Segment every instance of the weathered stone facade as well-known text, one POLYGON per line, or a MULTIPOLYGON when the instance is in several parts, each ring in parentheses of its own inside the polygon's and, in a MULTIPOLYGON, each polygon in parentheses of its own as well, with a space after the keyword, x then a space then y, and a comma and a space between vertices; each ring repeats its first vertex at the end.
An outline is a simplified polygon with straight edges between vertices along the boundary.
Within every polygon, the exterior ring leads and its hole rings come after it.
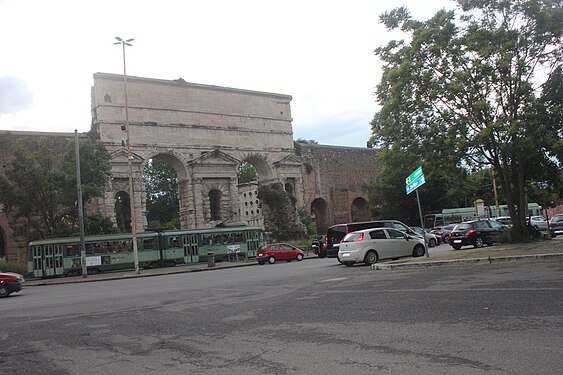
MULTIPOLYGON (((244 220, 254 224, 263 224, 261 203, 256 200, 257 184, 237 185, 237 169, 242 160, 251 164, 257 169, 260 184, 278 182, 296 198, 296 207, 303 207, 313 215, 319 233, 324 233, 329 225, 336 223, 371 219, 367 206, 368 198, 361 185, 377 175, 381 166, 374 149, 293 143, 290 102, 292 96, 189 83, 181 79, 172 81, 134 77, 127 77, 128 121, 132 152, 130 161, 132 166, 137 229, 146 229, 145 198, 142 170, 150 158, 163 158, 174 168, 178 174, 181 224, 183 228, 210 227, 227 219, 234 221, 244 220)), ((88 210, 103 213, 116 220, 116 196, 129 195, 128 173, 129 169, 125 125, 126 120, 123 76, 96 72, 92 89, 92 129, 112 155, 112 174, 104 198, 89 204, 88 210)), ((21 239, 17 242, 13 235, 14 223, 0 211, 0 226, 6 257, 13 260, 23 260, 25 256, 25 244, 21 239)), ((11 132, 0 131, 2 145, 0 157, 3 166, 9 162, 11 145, 16 139, 9 136, 11 132)), ((73 133, 52 134, 64 143, 72 139, 73 133)), ((20 132, 31 139, 37 139, 41 134, 20 132)))

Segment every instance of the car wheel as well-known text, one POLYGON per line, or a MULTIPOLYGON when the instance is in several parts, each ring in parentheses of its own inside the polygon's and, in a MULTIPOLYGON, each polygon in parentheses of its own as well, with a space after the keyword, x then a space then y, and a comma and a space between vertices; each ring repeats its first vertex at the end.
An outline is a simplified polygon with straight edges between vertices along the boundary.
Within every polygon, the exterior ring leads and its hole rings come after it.
POLYGON ((435 247, 436 245, 436 240, 432 238, 432 239, 429 240, 429 246, 431 247, 435 247))
POLYGON ((420 245, 417 245, 413 250, 413 257, 420 257, 424 255, 425 251, 424 247, 420 245))
POLYGON ((270 264, 274 264, 276 261, 275 257, 272 256, 268 258, 269 265, 270 264))
POLYGON ((260 260, 259 259, 258 264, 263 265, 265 264, 265 261, 264 260, 260 260))
POLYGON ((303 254, 298 254, 296 258, 297 261, 302 261, 303 259, 303 254))
POLYGON ((371 250, 367 252, 364 258, 364 263, 367 265, 372 265, 378 262, 378 256, 376 252, 372 250, 371 250))
POLYGON ((475 248, 480 248, 482 247, 484 243, 481 237, 476 237, 474 245, 475 248))
POLYGON ((9 296, 10 292, 9 288, 5 285, 0 285, 0 298, 6 297, 9 296))
POLYGON ((456 250, 460 250, 462 246, 460 245, 452 245, 453 249, 456 250))
POLYGON ((354 265, 354 262, 344 262, 344 265, 348 267, 350 267, 354 265))

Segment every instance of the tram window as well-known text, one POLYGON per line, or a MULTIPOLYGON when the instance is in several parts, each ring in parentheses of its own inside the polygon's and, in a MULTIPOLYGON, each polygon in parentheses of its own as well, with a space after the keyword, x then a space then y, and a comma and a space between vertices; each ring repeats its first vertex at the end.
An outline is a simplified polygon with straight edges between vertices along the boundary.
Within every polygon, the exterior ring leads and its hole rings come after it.
MULTIPOLYGON (((153 239, 151 238, 152 239, 147 239, 143 240, 143 244, 142 246, 144 250, 152 250, 153 248, 153 239)), ((176 245, 177 243, 177 238, 176 240, 176 245)))
POLYGON ((169 248, 172 248, 179 247, 178 237, 170 237, 168 241, 169 243, 169 248))
POLYGON ((86 254, 90 254, 90 255, 94 254, 94 249, 93 244, 89 243, 85 245, 86 254))
POLYGON ((67 251, 67 256, 76 256, 80 255, 80 249, 79 245, 67 245, 66 249, 67 251))

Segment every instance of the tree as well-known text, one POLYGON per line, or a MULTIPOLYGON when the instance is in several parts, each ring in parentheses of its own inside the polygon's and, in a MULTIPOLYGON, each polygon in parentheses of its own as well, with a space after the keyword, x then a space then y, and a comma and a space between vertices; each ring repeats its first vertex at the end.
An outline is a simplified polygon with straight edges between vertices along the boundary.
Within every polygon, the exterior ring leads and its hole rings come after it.
POLYGON ((237 175, 239 184, 247 183, 251 182, 258 181, 258 175, 256 170, 252 164, 243 161, 239 164, 238 169, 237 175))
MULTIPOLYGON (((371 143, 395 154, 406 152, 428 158, 428 151, 440 153, 443 160, 456 161, 458 166, 469 171, 492 167, 496 171, 514 226, 516 236, 523 239, 526 234, 525 217, 527 213, 526 182, 532 180, 536 169, 561 170, 562 128, 560 91, 563 48, 561 42, 563 13, 560 0, 457 0, 460 17, 456 18, 454 11, 440 11, 426 22, 414 21, 405 8, 398 8, 380 16, 381 22, 389 29, 399 29, 409 36, 410 42, 396 40, 376 49, 376 53, 384 63, 382 79, 377 88, 377 98, 383 108, 373 118, 371 143)), ((560 173, 554 172, 555 180, 561 177, 560 173)))
POLYGON ((150 227, 155 227, 173 229, 178 229, 180 225, 179 215, 178 180, 176 170, 164 160, 156 158, 150 160, 145 167, 144 174, 147 202, 147 219, 150 227))
MULTIPOLYGON (((78 214, 74 141, 67 143, 65 152, 54 140, 42 138, 35 144, 16 143, 13 148, 13 161, 7 166, 5 175, 0 177, 0 201, 22 231, 29 239, 61 237, 78 233, 78 214)), ((83 138, 80 142, 83 203, 93 198, 102 196, 109 174, 110 166, 109 161, 111 157, 102 144, 83 138)))

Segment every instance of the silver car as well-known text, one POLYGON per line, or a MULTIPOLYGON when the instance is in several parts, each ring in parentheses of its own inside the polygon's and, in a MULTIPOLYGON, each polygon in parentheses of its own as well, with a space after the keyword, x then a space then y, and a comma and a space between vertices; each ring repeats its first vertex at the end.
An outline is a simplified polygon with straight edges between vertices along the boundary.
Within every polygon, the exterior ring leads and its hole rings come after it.
POLYGON ((425 255, 425 248, 424 239, 413 236, 392 228, 374 228, 349 233, 344 237, 339 246, 338 257, 339 261, 347 266, 351 266, 357 263, 363 263, 371 265, 382 259, 389 259, 410 256, 416 257, 425 255))

